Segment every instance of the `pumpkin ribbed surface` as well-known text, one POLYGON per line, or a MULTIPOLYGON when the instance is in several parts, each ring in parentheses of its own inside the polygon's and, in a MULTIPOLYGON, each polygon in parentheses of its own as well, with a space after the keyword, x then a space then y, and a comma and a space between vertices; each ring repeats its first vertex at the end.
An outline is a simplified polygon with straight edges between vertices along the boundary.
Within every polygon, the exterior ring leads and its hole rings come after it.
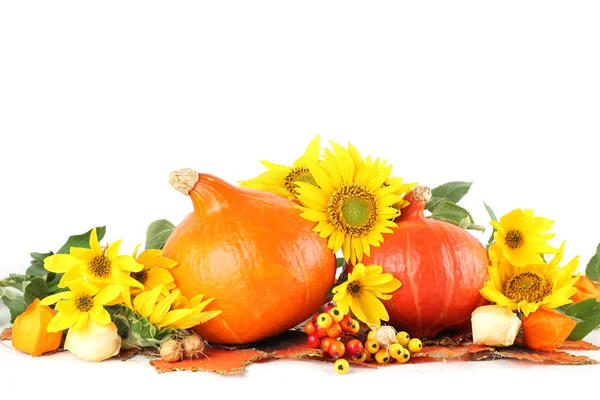
POLYGON ((234 187, 216 177, 200 174, 199 179, 189 194, 194 204, 194 210, 175 230, 166 244, 162 254, 179 262, 172 271, 176 284, 188 299, 200 293, 216 299, 208 308, 222 310, 223 314, 193 329, 209 342, 223 344, 236 344, 249 343, 282 333, 306 319, 320 307, 333 283, 335 271, 335 257, 326 246, 327 242, 312 231, 313 223, 302 219, 291 201, 268 193, 234 187))
POLYGON ((425 218, 423 214, 424 204, 415 199, 411 191, 406 197, 411 203, 397 220, 398 227, 393 229, 393 234, 385 235, 380 248, 371 248, 371 256, 362 260, 365 265, 374 264, 381 265, 384 272, 390 273, 402 282, 403 286, 394 292, 391 300, 383 302, 390 316, 389 324, 416 337, 434 337, 445 330, 459 330, 469 326, 472 310, 486 303, 479 292, 487 278, 488 259, 486 250, 479 241, 464 229, 446 222, 425 218))

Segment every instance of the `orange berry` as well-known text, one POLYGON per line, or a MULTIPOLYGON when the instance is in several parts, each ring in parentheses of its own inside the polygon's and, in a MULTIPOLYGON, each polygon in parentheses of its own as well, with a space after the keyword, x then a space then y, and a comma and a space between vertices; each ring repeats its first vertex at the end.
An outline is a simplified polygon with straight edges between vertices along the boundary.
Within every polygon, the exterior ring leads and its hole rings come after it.
POLYGON ((362 363, 366 361, 367 361, 368 358, 370 358, 370 354, 363 350, 357 355, 353 356, 352 355, 352 360, 356 362, 362 363))
POLYGON ((340 336, 342 332, 341 326, 337 323, 333 323, 328 329, 327 327, 327 334, 329 337, 336 338, 340 336))
POLYGON ((378 363, 383 364, 389 362, 390 358, 388 351, 385 349, 379 349, 375 354, 375 358, 378 363))
POLYGON ((380 347, 377 341, 373 339, 368 339, 365 343, 364 347, 368 353, 375 354, 380 348, 380 347))
POLYGON ((304 326, 304 330, 307 335, 310 335, 315 333, 316 332, 316 328, 312 321, 308 321, 304 326))
POLYGON ((328 337, 326 337, 322 339, 321 344, 322 349, 326 352, 328 352, 331 345, 332 344, 335 342, 335 339, 328 337))

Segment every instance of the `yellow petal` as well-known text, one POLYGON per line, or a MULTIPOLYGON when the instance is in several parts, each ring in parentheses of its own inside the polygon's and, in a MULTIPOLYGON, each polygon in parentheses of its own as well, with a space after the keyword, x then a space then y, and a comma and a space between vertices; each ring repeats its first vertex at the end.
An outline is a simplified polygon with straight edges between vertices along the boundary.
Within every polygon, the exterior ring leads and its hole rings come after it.
POLYGON ((117 297, 123 292, 124 287, 120 285, 108 285, 99 292, 94 298, 94 305, 104 305, 112 301, 117 297))
POLYGON ((82 260, 79 259, 68 254, 56 254, 45 258, 44 263, 44 268, 51 272, 60 273, 64 273, 77 266, 83 264, 82 260))
POLYGON ((134 272, 138 272, 142 270, 144 266, 136 261, 132 256, 127 255, 123 255, 115 258, 112 262, 113 266, 121 270, 134 272))
POLYGON ((133 303, 134 304, 134 308, 137 312, 145 317, 149 316, 153 310, 160 295, 162 287, 158 286, 150 291, 144 292, 136 296, 133 303))
POLYGON ((84 326, 85 326, 88 321, 89 315, 89 313, 85 312, 79 312, 79 315, 76 322, 73 326, 72 328, 74 329, 78 329, 84 326))
POLYGON ((89 241, 91 251, 95 254, 100 254, 102 253, 102 249, 100 245, 99 246, 99 242, 97 234, 96 229, 94 228, 91 233, 90 238, 90 243, 89 241))
POLYGON ((74 293, 70 291, 66 291, 64 292, 60 292, 46 297, 39 302, 41 303, 39 304, 48 306, 57 302, 64 299, 71 299, 74 295, 74 293))
POLYGON ((157 325, 162 326, 171 326, 180 320, 195 313, 194 310, 188 309, 180 309, 174 310, 168 312, 161 320, 157 322, 157 325))
POLYGON ((176 300, 179 295, 180 294, 176 292, 171 294, 156 304, 154 309, 148 318, 151 323, 155 324, 162 320, 170 309, 172 304, 176 300))
POLYGON ((50 322, 47 327, 47 332, 59 332, 69 328, 74 325, 77 321, 79 317, 80 312, 76 310, 71 313, 65 314, 59 312, 50 322))
POLYGON ((101 325, 107 325, 111 323, 111 321, 110 314, 104 308, 104 307, 96 305, 90 310, 89 315, 93 321, 94 320, 97 323, 101 325))

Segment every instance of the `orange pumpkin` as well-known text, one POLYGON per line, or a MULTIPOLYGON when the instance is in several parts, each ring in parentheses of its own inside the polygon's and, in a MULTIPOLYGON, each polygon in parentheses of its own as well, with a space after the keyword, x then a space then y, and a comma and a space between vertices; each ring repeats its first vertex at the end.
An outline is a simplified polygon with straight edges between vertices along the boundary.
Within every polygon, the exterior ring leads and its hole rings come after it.
POLYGON ((425 218, 424 209, 431 196, 431 191, 423 186, 418 186, 405 196, 410 203, 395 221, 398 225, 379 247, 371 249, 371 254, 362 260, 365 265, 373 264, 383 266, 383 272, 390 273, 402 282, 403 286, 392 294, 393 298, 383 303, 389 315, 388 324, 400 330, 404 330, 416 337, 435 337, 441 332, 449 330, 461 330, 469 326, 473 310, 486 303, 478 292, 488 278, 487 268, 488 262, 487 252, 478 240, 462 228, 446 222, 425 218))
POLYGON ((269 193, 235 187, 216 177, 185 169, 171 174, 171 182, 175 188, 191 197, 194 209, 170 236, 163 250, 164 256, 176 260, 180 264, 171 270, 177 285, 187 298, 200 294, 216 298, 209 308, 223 310, 219 316, 193 329, 210 342, 222 344, 240 344, 253 342, 282 333, 306 319, 323 304, 327 293, 334 283, 335 269, 335 256, 327 247, 327 241, 312 232, 313 223, 301 218, 293 202, 269 193))

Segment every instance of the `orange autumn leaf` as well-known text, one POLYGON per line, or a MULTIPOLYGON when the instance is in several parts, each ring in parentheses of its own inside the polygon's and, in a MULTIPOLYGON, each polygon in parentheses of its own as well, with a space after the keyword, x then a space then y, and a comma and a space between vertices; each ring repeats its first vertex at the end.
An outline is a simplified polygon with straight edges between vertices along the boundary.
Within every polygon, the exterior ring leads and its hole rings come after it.
POLYGON ((523 361, 528 361, 538 363, 569 365, 588 365, 597 364, 598 362, 587 357, 583 356, 575 356, 565 352, 559 351, 549 351, 535 350, 516 346, 514 347, 498 349, 494 352, 494 357, 497 358, 513 359, 523 361))
POLYGON ((150 364, 160 373, 172 371, 188 370, 193 371, 202 371, 215 372, 221 374, 238 374, 243 372, 246 366, 257 360, 267 357, 266 353, 253 349, 248 349, 232 350, 217 348, 206 349, 205 356, 197 359, 187 360, 171 363, 162 360, 162 359, 150 361, 150 364))
POLYGON ((588 342, 582 340, 576 341, 565 340, 559 347, 560 350, 573 350, 577 351, 594 350, 600 350, 600 346, 598 346, 588 342))
POLYGON ((536 312, 532 313, 527 318, 524 314, 522 324, 524 341, 527 347, 538 350, 553 350, 561 346, 561 345, 570 334, 576 325, 575 321, 569 317, 553 310, 549 310, 544 308, 539 308, 536 312))
POLYGON ((0 334, 0 341, 2 341, 11 340, 12 336, 12 328, 5 328, 0 334))
POLYGON ((150 362, 159 373, 171 371, 185 370, 198 371, 206 371, 229 375, 242 373, 246 367, 254 362, 272 359, 292 358, 297 359, 322 359, 324 352, 320 349, 310 348, 306 343, 306 334, 295 331, 289 331, 277 337, 256 344, 251 348, 222 347, 218 348, 209 348, 205 350, 205 356, 198 359, 181 361, 174 363, 168 363, 162 360, 154 360, 150 362))
POLYGON ((585 276, 581 275, 574 285, 577 289, 577 293, 571 297, 574 303, 577 303, 591 298, 595 298, 600 303, 600 289, 595 283, 585 276))
POLYGON ((33 303, 29 305, 25 311, 15 319, 12 329, 12 344, 15 349, 36 356, 57 350, 60 346, 62 336, 62 332, 47 332, 46 328, 57 313, 49 307, 41 304, 39 299, 35 299, 33 303))

